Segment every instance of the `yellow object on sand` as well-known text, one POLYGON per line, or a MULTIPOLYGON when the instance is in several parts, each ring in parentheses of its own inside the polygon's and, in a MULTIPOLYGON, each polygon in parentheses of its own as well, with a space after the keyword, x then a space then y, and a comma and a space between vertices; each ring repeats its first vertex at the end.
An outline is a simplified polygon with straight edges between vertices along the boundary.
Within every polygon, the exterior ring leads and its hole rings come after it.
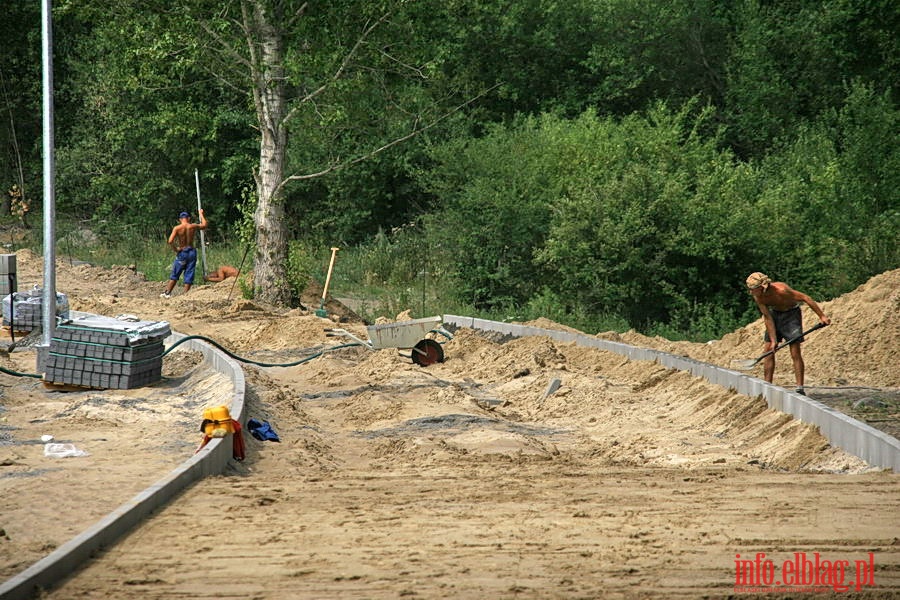
POLYGON ((208 407, 203 410, 203 424, 202 429, 204 434, 210 437, 215 438, 223 437, 229 433, 233 433, 234 429, 231 416, 228 407, 224 406, 208 407))

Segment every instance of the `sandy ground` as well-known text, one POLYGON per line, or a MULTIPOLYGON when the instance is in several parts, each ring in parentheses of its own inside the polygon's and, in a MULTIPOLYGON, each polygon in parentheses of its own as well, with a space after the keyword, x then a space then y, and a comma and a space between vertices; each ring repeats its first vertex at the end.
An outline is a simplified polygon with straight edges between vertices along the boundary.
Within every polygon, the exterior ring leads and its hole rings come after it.
MULTIPOLYGON (((198 482, 141 526, 42 597, 56 599, 132 596, 142 598, 682 598, 738 596, 736 560, 766 555, 781 582, 784 562, 807 557, 850 562, 843 581, 857 579, 856 561, 870 561, 874 584, 841 593, 836 571, 818 587, 840 597, 888 598, 900 595, 900 478, 830 446, 818 431, 747 397, 657 365, 538 338, 500 342, 462 328, 444 346, 446 362, 421 369, 395 350, 341 349, 291 368, 246 366, 249 416, 269 421, 282 439, 279 444, 245 437, 249 456, 226 475, 198 482), (553 378, 563 383, 553 395, 543 396, 553 378)), ((199 442, 202 407, 218 403, 226 383, 194 354, 177 351, 167 355, 163 382, 137 391, 48 391, 38 380, 3 376, 0 416, 0 577, 12 577, 191 455, 199 442), (63 459, 43 457, 41 434, 74 444, 90 455, 63 459)), ((265 363, 291 362, 339 342, 323 334, 333 323, 306 310, 278 311, 236 298, 231 279, 162 301, 159 286, 127 268, 101 269, 59 261, 57 285, 76 310, 168 321, 177 332, 207 335, 241 356, 265 363)), ((835 324, 810 336, 804 350, 811 396, 855 393, 885 430, 898 425, 900 271, 892 271, 823 306, 835 324)), ((760 354, 762 326, 759 321, 708 344, 675 343, 631 333, 597 335, 723 364, 760 354)), ((18 253, 20 289, 39 281, 40 259, 23 250, 18 253)), ((35 371, 34 352, 22 348, 0 359, 0 365, 22 372, 35 371)), ((775 383, 791 383, 787 355, 781 356, 775 383)), ((795 589, 776 584, 766 597, 793 597, 795 589)), ((366 337, 361 323, 339 325, 366 337)))

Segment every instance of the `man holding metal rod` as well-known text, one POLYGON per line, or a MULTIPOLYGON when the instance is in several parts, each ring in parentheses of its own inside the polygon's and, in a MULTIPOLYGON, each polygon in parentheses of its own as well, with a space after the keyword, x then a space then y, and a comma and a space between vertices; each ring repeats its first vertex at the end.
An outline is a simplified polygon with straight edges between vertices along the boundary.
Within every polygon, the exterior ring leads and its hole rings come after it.
POLYGON ((800 344, 804 341, 800 303, 804 303, 818 315, 822 324, 829 325, 831 321, 814 300, 805 294, 793 289, 783 282, 773 282, 764 273, 756 272, 747 277, 746 284, 763 317, 766 330, 764 338, 765 343, 764 352, 771 352, 764 360, 764 378, 769 384, 773 381, 775 366, 774 350, 781 339, 792 340, 789 345, 798 393, 805 394, 804 383, 804 372, 805 368, 800 344))
POLYGON ((207 229, 208 224, 202 208, 198 210, 201 223, 192 223, 190 214, 182 211, 179 216, 179 224, 174 226, 167 242, 176 253, 166 291, 159 296, 168 300, 179 278, 183 275, 184 293, 188 292, 193 284, 197 259, 197 252, 193 245, 196 231, 207 229))

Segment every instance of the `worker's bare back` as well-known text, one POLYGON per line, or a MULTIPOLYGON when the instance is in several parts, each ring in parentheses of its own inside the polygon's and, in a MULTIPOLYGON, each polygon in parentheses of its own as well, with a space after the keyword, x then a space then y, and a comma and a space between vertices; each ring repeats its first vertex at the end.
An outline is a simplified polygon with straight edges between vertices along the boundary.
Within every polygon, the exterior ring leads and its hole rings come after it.
POLYGON ((193 245, 195 235, 196 225, 192 224, 179 224, 174 227, 172 232, 173 242, 176 250, 180 250, 185 247, 192 247, 193 245))

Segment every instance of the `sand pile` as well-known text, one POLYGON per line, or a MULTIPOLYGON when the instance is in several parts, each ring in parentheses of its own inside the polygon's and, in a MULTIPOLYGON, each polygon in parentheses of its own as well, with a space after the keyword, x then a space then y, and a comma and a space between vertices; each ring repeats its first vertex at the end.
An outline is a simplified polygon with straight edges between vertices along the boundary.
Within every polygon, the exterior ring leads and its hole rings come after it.
MULTIPOLYGON (((810 385, 900 387, 900 304, 900 268, 876 276, 850 293, 829 301, 815 299, 832 321, 832 325, 810 335, 804 345, 807 379, 810 385)), ((757 358, 763 351, 763 322, 761 317, 745 327, 705 344, 669 341, 662 338, 644 336, 633 331, 622 334, 598 333, 598 337, 683 355, 727 367, 732 359, 757 358)), ((777 354, 776 383, 789 385, 794 381, 786 349, 777 354)), ((818 322, 818 317, 804 305, 803 309, 804 329, 818 322)))

